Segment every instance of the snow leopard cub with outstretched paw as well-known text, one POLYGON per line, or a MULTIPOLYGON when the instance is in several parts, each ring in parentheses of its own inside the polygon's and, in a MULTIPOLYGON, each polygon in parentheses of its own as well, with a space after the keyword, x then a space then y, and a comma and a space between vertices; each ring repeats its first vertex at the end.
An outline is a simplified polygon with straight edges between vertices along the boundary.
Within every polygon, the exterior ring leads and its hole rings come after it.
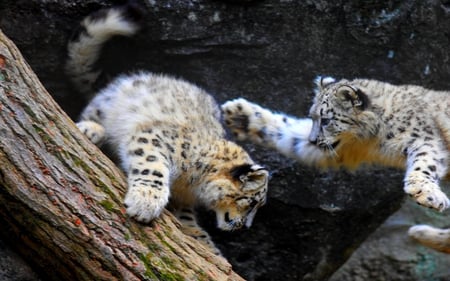
MULTIPOLYGON (((439 187, 440 180, 450 178, 449 166, 450 160, 450 92, 428 90, 418 86, 407 85, 397 86, 382 82, 364 79, 346 80, 338 80, 328 77, 316 79, 317 88, 313 104, 310 110, 310 118, 296 118, 280 113, 276 113, 243 99, 229 101, 222 105, 226 123, 237 138, 241 140, 248 139, 256 143, 275 148, 283 154, 295 158, 304 163, 322 166, 343 166, 354 168, 363 163, 371 163, 397 167, 405 169, 404 190, 419 204, 442 211, 450 206, 449 200, 439 187)), ((422 226, 411 228, 410 235, 431 246, 430 240, 437 240, 438 233, 446 233, 448 250, 450 251, 450 231, 437 231, 422 226)))
MULTIPOLYGON (((192 84, 172 77, 145 72, 135 74, 120 76, 98 93, 84 110, 77 125, 91 141, 97 144, 104 142, 116 153, 127 176, 128 189, 124 200, 128 214, 142 222, 148 222, 158 217, 169 202, 175 214, 180 220, 184 232, 198 240, 215 253, 220 254, 207 233, 196 224, 194 207, 201 205, 216 212, 217 225, 221 230, 231 231, 245 226, 250 227, 258 208, 265 204, 268 185, 268 171, 254 162, 243 148, 224 138, 225 132, 220 123, 220 109, 212 97, 203 90, 192 84)), ((76 84, 85 90, 97 79, 99 73, 92 70, 92 65, 96 62, 103 43, 115 35, 133 35, 138 29, 137 25, 132 19, 134 6, 125 6, 103 10, 87 17, 81 23, 81 32, 71 40, 68 47, 69 55, 67 70, 76 84)))

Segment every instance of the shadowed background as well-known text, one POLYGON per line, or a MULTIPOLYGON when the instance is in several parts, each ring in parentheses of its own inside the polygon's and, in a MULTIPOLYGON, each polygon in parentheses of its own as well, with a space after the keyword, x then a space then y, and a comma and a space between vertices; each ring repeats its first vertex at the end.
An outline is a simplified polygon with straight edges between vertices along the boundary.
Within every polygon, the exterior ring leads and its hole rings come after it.
MULTIPOLYGON (((312 99, 313 79, 318 75, 329 75, 338 78, 371 78, 399 84, 416 84, 434 89, 450 89, 450 1, 440 0, 300 1, 279 0, 243 1, 179 0, 157 1, 142 1, 144 7, 141 33, 132 38, 116 38, 106 45, 100 63, 107 69, 102 78, 106 81, 121 72, 142 69, 174 75, 195 83, 209 91, 221 103, 231 98, 242 97, 275 110, 298 116, 307 116, 312 99)), ((441 215, 417 206, 404 196, 402 188, 403 172, 379 167, 354 171, 320 171, 303 166, 272 151, 247 144, 243 144, 256 159, 272 171, 268 204, 259 210, 251 229, 229 233, 220 232, 214 228, 213 217, 204 212, 203 222, 235 270, 248 280, 379 280, 450 280, 450 257, 416 245, 405 236, 408 227, 416 223, 428 223, 440 226, 449 225, 448 211, 441 215), (342 268, 331 277, 364 240, 362 245, 342 268)), ((91 12, 121 1, 61 0, 3 0, 0 4, 0 27, 16 44, 48 90, 74 120, 86 102, 72 87, 63 72, 67 40, 80 20, 91 12)), ((40 278, 10 262, 15 256, 7 246, 8 237, 3 232, 5 253, 0 260, 0 276, 2 280, 31 280, 40 278)))

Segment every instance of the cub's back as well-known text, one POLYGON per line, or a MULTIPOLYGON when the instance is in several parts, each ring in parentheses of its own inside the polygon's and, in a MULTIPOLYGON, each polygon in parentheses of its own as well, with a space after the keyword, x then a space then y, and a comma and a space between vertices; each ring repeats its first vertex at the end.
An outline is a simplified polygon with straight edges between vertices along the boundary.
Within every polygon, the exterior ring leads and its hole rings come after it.
POLYGON ((145 126, 162 122, 167 125, 174 126, 184 126, 193 127, 201 129, 204 128, 211 134, 216 133, 222 135, 223 130, 219 122, 220 116, 220 112, 218 107, 213 98, 204 91, 196 86, 185 81, 167 76, 143 72, 143 73, 119 77, 106 88, 100 92, 98 96, 92 101, 101 111, 102 118, 101 122, 107 132, 118 131, 125 132, 136 129, 136 127, 145 126))
MULTIPOLYGON (((403 85, 399 86, 374 80, 358 79, 351 82, 353 82, 367 89, 371 99, 382 111, 385 117, 392 114, 395 118, 386 118, 392 122, 405 122, 407 126, 418 127, 418 133, 428 129, 425 127, 432 126, 439 134, 435 137, 441 137, 446 145, 450 153, 450 91, 436 91, 427 89, 420 86, 412 85, 403 85)), ((446 178, 450 180, 450 162, 446 178)))

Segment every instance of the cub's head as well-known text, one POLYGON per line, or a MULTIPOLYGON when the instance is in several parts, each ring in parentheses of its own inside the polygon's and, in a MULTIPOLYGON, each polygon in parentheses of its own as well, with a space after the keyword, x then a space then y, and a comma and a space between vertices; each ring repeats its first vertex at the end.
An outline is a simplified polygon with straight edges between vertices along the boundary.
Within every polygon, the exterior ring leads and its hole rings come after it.
POLYGON ((374 137, 378 134, 380 120, 377 119, 375 114, 370 109, 371 104, 369 98, 362 88, 360 88, 357 83, 346 80, 337 81, 333 78, 329 77, 318 77, 316 80, 317 87, 314 102, 310 110, 310 115, 313 121, 312 129, 308 140, 325 150, 333 151, 337 150, 342 146, 353 142, 356 140, 366 140, 374 137))
POLYGON ((268 188, 268 182, 269 174, 267 170, 259 165, 247 163, 246 164, 230 165, 224 162, 223 165, 215 165, 214 169, 215 173, 211 173, 203 186, 199 190, 197 196, 208 209, 215 211, 217 222, 217 227, 223 230, 230 231, 238 229, 245 225, 247 228, 251 226, 258 208, 265 205, 268 188))

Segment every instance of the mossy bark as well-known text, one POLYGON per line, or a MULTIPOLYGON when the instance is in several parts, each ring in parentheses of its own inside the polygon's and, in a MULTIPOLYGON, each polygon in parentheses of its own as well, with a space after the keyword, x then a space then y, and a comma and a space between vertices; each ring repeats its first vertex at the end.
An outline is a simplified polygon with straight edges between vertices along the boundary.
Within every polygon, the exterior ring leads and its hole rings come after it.
POLYGON ((171 214, 166 212, 150 225, 140 225, 125 215, 122 200, 125 190, 124 176, 107 158, 79 132, 74 124, 53 100, 44 88, 13 43, 0 31, 0 220, 3 224, 0 231, 11 234, 18 249, 52 280, 242 280, 225 260, 210 253, 196 242, 179 231, 179 225, 171 214))

